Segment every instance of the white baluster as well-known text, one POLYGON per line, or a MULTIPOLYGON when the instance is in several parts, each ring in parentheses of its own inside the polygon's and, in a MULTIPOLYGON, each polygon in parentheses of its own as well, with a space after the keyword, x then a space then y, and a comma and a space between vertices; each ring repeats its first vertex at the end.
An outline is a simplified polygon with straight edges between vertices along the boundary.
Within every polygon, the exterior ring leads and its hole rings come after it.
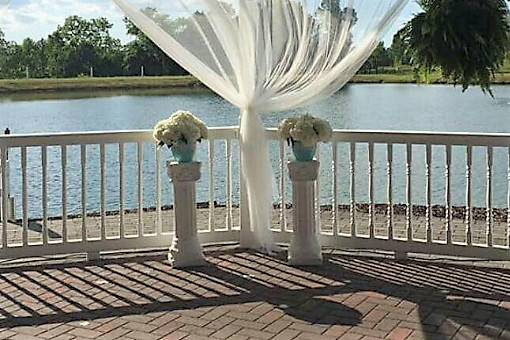
POLYGON ((286 218, 286 196, 285 189, 286 191, 285 180, 285 141, 280 141, 280 148, 279 152, 280 162, 280 180, 279 184, 280 188, 280 230, 282 232, 286 230, 287 223, 286 218))
POLYGON ((389 240, 393 240, 394 236, 393 228, 394 230, 393 221, 393 145, 388 143, 387 148, 387 200, 388 204, 387 211, 387 216, 388 238, 389 240))
POLYGON ((355 175, 356 171, 356 144, 351 142, 350 147, 350 219, 351 237, 357 237, 356 218, 356 196, 355 198, 356 190, 356 185, 355 181, 356 177, 355 175))
POLYGON ((369 237, 374 239, 375 235, 375 201, 374 178, 374 143, 369 143, 368 148, 368 173, 369 181, 368 179, 369 201, 369 237))
POLYGON ((425 170, 426 178, 426 236, 427 243, 432 243, 432 213, 433 215, 432 206, 432 147, 429 143, 426 146, 426 166, 425 170))
MULTIPOLYGON (((317 230, 320 234, 322 232, 321 213, 321 181, 320 170, 319 168, 319 173, 315 182, 314 190, 315 192, 315 214, 316 222, 315 220, 317 230)), ((317 146, 316 160, 320 163, 321 155, 321 146, 319 143, 317 146)))
POLYGON ((406 200, 407 204, 406 215, 406 222, 407 240, 409 241, 413 240, 413 224, 412 217, 413 219, 412 192, 412 144, 407 144, 406 147, 406 196, 407 196, 406 200))
POLYGON ((22 243, 25 247, 28 243, 28 237, 29 215, 28 210, 29 206, 28 195, 28 189, 27 166, 27 148, 22 146, 21 153, 22 180, 22 214, 23 218, 22 223, 22 243))
POLYGON ((209 231, 213 231, 216 229, 215 222, 215 186, 214 165, 215 147, 214 140, 209 140, 209 231))
POLYGON ((487 207, 486 212, 486 224, 487 246, 492 248, 493 244, 493 227, 492 204, 492 179, 493 157, 493 149, 490 145, 487 149, 487 184, 486 203, 487 207))
POLYGON ((62 182, 62 195, 61 199, 62 203, 62 232, 63 244, 68 242, 67 213, 68 209, 67 208, 67 145, 61 145, 61 160, 62 182))
POLYGON ((101 239, 104 240, 106 239, 106 155, 105 144, 100 144, 100 177, 101 175, 100 184, 100 197, 101 203, 100 201, 101 211, 101 239))
POLYGON ((473 217, 472 196, 472 161, 473 157, 472 152, 472 146, 467 146, 467 154, 466 177, 466 210, 465 215, 466 233, 466 237, 467 245, 472 245, 472 221, 473 217))
POLYGON ((232 161, 232 140, 227 138, 226 147, 227 171, 227 181, 226 179, 227 185, 227 209, 226 226, 228 231, 232 230, 232 222, 233 218, 232 205, 233 189, 232 191, 233 183, 233 179, 232 172, 233 174, 232 166, 233 168, 232 161))
POLYGON ((48 244, 48 228, 49 230, 48 223, 48 164, 47 157, 48 159, 47 151, 47 147, 42 145, 41 149, 42 171, 42 197, 43 219, 43 231, 42 229, 43 244, 46 245, 48 244))
POLYGON ((161 182, 161 150, 157 146, 155 151, 156 155, 155 160, 156 158, 156 198, 157 230, 157 235, 161 235, 163 231, 162 226, 162 201, 161 197, 162 193, 161 182))
POLYGON ((87 149, 86 145, 81 145, 81 162, 82 184, 81 192, 82 194, 82 242, 87 242, 87 149))
POLYGON ((332 147, 332 153, 333 151, 332 160, 332 177, 333 175, 332 183, 333 193, 332 201, 333 231, 333 235, 336 236, 338 235, 338 178, 339 174, 338 163, 338 144, 335 142, 333 142, 332 147))
POLYGON ((452 241, 452 213, 451 190, 451 173, 452 151, 452 146, 447 144, 446 149, 446 165, 445 169, 446 185, 446 243, 451 245, 452 241))
POLYGON ((125 179, 125 173, 124 169, 125 159, 125 148, 124 143, 119 143, 119 211, 120 233, 120 237, 121 239, 125 237, 125 179))
POLYGON ((144 209, 144 152, 143 143, 139 142, 137 145, 138 163, 138 236, 142 235, 142 237, 145 233, 143 207, 144 209))

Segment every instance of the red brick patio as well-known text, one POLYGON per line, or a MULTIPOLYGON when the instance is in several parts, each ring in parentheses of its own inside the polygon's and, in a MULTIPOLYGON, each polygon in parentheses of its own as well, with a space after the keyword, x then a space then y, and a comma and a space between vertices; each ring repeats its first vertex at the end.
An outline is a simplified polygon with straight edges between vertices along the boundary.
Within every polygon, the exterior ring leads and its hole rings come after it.
POLYGON ((116 257, 97 262, 81 262, 76 259, 68 259, 60 263, 34 262, 29 266, 3 262, 0 272, 0 339, 201 339, 209 338, 228 339, 407 339, 510 339, 510 270, 504 268, 505 264, 457 262, 411 260, 402 262, 382 257, 351 256, 329 253, 325 266, 317 268, 293 268, 286 265, 284 253, 273 257, 226 247, 208 249, 207 253, 211 266, 184 271, 171 269, 162 252, 140 257, 116 257))

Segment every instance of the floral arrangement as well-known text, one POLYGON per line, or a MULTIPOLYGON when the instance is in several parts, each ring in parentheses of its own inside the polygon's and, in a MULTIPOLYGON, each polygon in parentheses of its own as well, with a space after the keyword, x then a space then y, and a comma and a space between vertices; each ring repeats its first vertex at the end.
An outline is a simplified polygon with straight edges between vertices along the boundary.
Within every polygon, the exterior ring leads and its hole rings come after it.
POLYGON ((159 147, 166 145, 170 148, 175 144, 179 142, 189 144, 201 141, 208 138, 208 129, 204 123, 190 112, 184 111, 176 111, 172 116, 165 120, 159 121, 154 128, 153 135, 154 138, 157 142, 159 147))
POLYGON ((288 142, 290 146, 296 142, 301 142, 306 147, 314 147, 319 142, 327 143, 331 141, 332 135, 332 129, 330 125, 327 121, 312 116, 307 114, 299 117, 286 119, 280 124, 278 132, 280 137, 288 142))

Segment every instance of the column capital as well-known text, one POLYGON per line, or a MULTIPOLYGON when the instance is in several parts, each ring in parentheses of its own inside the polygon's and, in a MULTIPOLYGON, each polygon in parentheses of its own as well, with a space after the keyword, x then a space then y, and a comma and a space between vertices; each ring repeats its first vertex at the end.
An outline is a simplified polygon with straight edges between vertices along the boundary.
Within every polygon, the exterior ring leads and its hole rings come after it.
POLYGON ((320 162, 314 160, 309 162, 291 161, 288 162, 288 166, 290 179, 294 182, 302 182, 313 181, 317 180, 320 166, 320 162))
POLYGON ((167 169, 168 175, 172 181, 177 182, 195 182, 201 179, 201 163, 199 162, 185 163, 181 163, 169 161, 167 163, 167 169))

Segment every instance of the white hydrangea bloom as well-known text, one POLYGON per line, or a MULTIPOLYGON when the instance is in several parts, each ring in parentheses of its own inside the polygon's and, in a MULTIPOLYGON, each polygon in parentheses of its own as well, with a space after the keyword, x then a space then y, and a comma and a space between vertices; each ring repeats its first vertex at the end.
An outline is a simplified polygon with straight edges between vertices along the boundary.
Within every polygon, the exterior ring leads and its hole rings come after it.
POLYGON ((333 131, 330 125, 327 121, 309 115, 305 115, 297 118, 292 118, 286 119, 279 125, 279 134, 280 138, 293 141, 294 142, 299 141, 306 147, 314 147, 319 142, 327 143, 331 141, 333 131))
POLYGON ((278 132, 281 139, 287 140, 291 138, 291 130, 295 127, 297 120, 296 118, 289 118, 284 120, 283 120, 281 124, 280 125, 279 130, 278 132))
POLYGON ((319 119, 316 119, 314 123, 314 128, 318 135, 319 141, 325 143, 331 142, 333 131, 330 125, 327 121, 319 119))
POLYGON ((158 142, 159 145, 166 145, 170 146, 179 141, 190 143, 194 143, 208 137, 208 131, 206 125, 199 119, 191 113, 186 111, 176 111, 170 118, 158 122, 154 128, 153 135, 154 139, 158 142))

